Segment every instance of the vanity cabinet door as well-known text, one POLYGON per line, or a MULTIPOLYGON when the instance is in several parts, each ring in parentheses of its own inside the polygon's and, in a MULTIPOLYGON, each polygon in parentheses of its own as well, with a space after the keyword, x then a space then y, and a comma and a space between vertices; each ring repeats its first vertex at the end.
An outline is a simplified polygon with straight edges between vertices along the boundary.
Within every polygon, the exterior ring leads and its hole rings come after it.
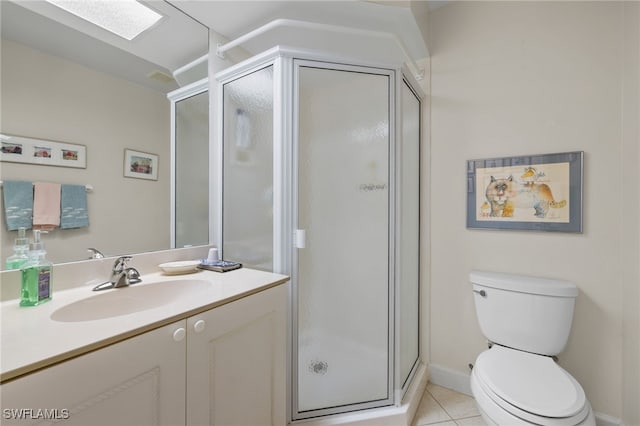
POLYGON ((217 425, 222 426, 245 425, 286 425, 286 328, 288 285, 284 284, 216 308, 188 319, 187 368, 187 425, 217 425))
POLYGON ((81 426, 102 425, 109 426, 180 425, 185 423, 185 361, 186 319, 78 357, 4 384, 0 387, 3 425, 20 424, 47 424, 56 423, 81 426))

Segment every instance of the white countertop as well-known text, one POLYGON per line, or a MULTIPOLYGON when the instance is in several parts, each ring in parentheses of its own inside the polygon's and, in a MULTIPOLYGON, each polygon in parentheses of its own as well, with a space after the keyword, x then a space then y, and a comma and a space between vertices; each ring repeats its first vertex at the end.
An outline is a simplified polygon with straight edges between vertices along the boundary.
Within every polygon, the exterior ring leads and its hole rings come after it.
POLYGON ((126 292, 128 288, 111 289, 98 292, 92 291, 92 286, 84 286, 56 292, 54 283, 53 299, 36 307, 20 307, 17 299, 0 303, 0 381, 3 382, 34 371, 168 324, 284 283, 290 278, 282 275, 244 268, 233 271, 222 273, 203 271, 182 275, 165 275, 159 272, 143 275, 141 283, 135 284, 131 288, 167 281, 179 280, 203 280, 202 289, 186 292, 172 302, 156 307, 133 313, 95 320, 72 322, 61 322, 50 319, 53 312, 64 306, 82 299, 112 292, 126 292))

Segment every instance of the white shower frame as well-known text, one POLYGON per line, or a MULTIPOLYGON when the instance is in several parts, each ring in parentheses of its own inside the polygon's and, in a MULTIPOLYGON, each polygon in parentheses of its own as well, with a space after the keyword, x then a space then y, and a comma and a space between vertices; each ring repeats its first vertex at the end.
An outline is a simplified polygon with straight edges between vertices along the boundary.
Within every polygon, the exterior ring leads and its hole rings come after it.
POLYGON ((399 284, 395 267, 395 258, 398 237, 394 220, 400 208, 400 196, 397 186, 397 179, 399 171, 400 145, 396 142, 402 138, 400 122, 402 118, 399 97, 404 80, 423 103, 424 96, 414 75, 406 66, 360 60, 349 57, 342 57, 329 53, 283 46, 276 46, 216 74, 214 79, 217 111, 215 126, 215 166, 210 183, 212 204, 216 206, 214 221, 214 237, 210 240, 220 249, 220 254, 224 259, 222 210, 223 154, 223 115, 224 105, 223 88, 225 84, 273 65, 274 100, 273 153, 273 272, 291 275, 290 298, 288 341, 290 346, 287 351, 287 403, 288 421, 292 422, 323 416, 338 415, 353 411, 390 406, 400 406, 413 381, 422 359, 420 351, 406 382, 400 384, 399 349, 399 321, 395 320, 399 302, 395 297, 399 284), (298 393, 295 379, 297 348, 293 340, 297 333, 296 327, 297 308, 296 304, 297 264, 296 234, 297 224, 297 164, 297 111, 295 107, 297 88, 284 82, 296 82, 295 61, 317 64, 324 63, 345 70, 349 69, 362 71, 375 70, 390 77, 390 106, 389 160, 394 172, 389 174, 389 306, 394 308, 389 310, 389 349, 388 396, 385 400, 349 405, 347 411, 343 408, 316 410, 307 415, 299 415, 293 396, 298 393))
MULTIPOLYGON (((170 216, 170 247, 176 248, 176 187, 177 172, 176 167, 177 130, 176 125, 177 103, 189 98, 209 91, 209 79, 207 77, 175 90, 167 94, 170 104, 170 124, 171 134, 170 157, 170 178, 171 182, 170 191, 170 203, 171 207, 170 216)), ((208 241, 214 241, 214 230, 210 222, 208 229, 208 241)), ((210 214, 214 213, 213 197, 209 197, 209 204, 208 206, 210 214)), ((209 183, 212 184, 211 167, 209 170, 209 183)))
MULTIPOLYGON (((400 405, 417 375, 422 357, 420 332, 422 309, 420 309, 422 270, 421 265, 418 265, 418 305, 418 355, 411 368, 404 382, 401 376, 400 356, 396 356, 394 383, 401 385, 395 388, 395 400, 396 406, 400 405)), ((423 102, 425 95, 413 73, 408 67, 403 66, 399 75, 396 79, 396 123, 401 123, 403 115, 401 98, 402 90, 402 85, 406 83, 410 90, 419 99, 419 134, 418 147, 419 157, 422 158, 423 124, 422 116, 423 112, 423 102)), ((396 157, 395 169, 397 181, 395 205, 398 217, 400 217, 402 202, 402 186, 400 162, 402 158, 402 144, 398 143, 395 147, 396 157)), ((396 352, 400 347, 400 321, 395 321, 395 334, 397 338, 395 345, 396 352)), ((419 159, 418 170, 418 195, 422 194, 421 187, 422 163, 419 159)), ((396 292, 399 293, 400 279, 399 273, 396 269, 394 280, 396 292)), ((402 127, 397 125, 396 140, 402 141, 402 127)), ((395 312, 399 312, 401 301, 396 297, 395 312)), ((420 261, 420 236, 418 242, 418 258, 420 261)), ((421 236, 420 219, 417 232, 421 236)), ((420 212, 421 200, 418 200, 419 216, 420 212)), ((401 244, 397 244, 398 251, 401 244)), ((396 235, 401 235, 398 231, 396 235)))
MULTIPOLYGON (((299 125, 298 106, 298 69, 306 65, 324 69, 358 72, 385 76, 389 77, 389 164, 395 164, 396 160, 394 148, 396 139, 396 108, 395 101, 397 86, 395 69, 378 65, 354 65, 358 61, 348 60, 335 61, 335 58, 321 60, 316 57, 310 59, 297 57, 293 60, 294 64, 293 77, 293 128, 292 153, 293 165, 292 170, 298 170, 298 143, 299 125)), ((387 375, 387 398, 383 399, 303 412, 299 411, 295 398, 291 398, 292 408, 292 420, 298 420, 390 405, 394 403, 394 381, 395 338, 394 315, 395 309, 388 309, 388 333, 387 354, 388 358, 387 375)), ((395 306, 395 290, 393 285, 395 273, 395 217, 394 201, 396 182, 396 176, 392 173, 390 168, 388 177, 390 190, 388 196, 389 213, 387 226, 389 242, 388 253, 389 268, 387 281, 388 295, 388 306, 395 306)), ((290 369, 292 373, 298 372, 297 317, 297 303, 292 303, 292 335, 290 340, 292 344, 292 360, 290 369)), ((292 301, 298 300, 297 293, 298 283, 297 250, 293 250, 292 256, 293 260, 291 276, 292 301)), ((292 206, 293 216, 292 230, 298 229, 298 203, 294 201, 292 206)), ((294 172, 293 181, 293 193, 298 194, 298 174, 294 172)), ((291 382, 292 396, 298 394, 297 382, 293 376, 291 382)))

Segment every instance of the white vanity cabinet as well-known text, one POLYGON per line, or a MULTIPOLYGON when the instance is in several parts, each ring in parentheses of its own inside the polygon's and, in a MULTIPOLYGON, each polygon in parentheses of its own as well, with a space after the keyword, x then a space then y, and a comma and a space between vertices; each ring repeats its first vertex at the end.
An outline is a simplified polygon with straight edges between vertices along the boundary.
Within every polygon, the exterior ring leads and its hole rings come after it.
POLYGON ((223 426, 244 425, 286 425, 286 345, 287 285, 281 285, 262 292, 192 317, 187 320, 188 337, 187 348, 187 425, 218 425, 223 426))
POLYGON ((64 425, 92 426, 217 425, 221 426, 244 425, 286 425, 286 326, 288 285, 278 285, 176 322, 69 360, 3 384, 0 388, 2 424, 50 424, 49 419, 64 425), (19 416, 34 419, 30 421, 14 419, 19 416))
POLYGON ((186 319, 160 328, 36 372, 4 384, 0 387, 3 425, 50 424, 62 419, 61 424, 82 426, 99 425, 109 426, 152 425, 175 425, 184 424, 185 401, 185 354, 186 319))

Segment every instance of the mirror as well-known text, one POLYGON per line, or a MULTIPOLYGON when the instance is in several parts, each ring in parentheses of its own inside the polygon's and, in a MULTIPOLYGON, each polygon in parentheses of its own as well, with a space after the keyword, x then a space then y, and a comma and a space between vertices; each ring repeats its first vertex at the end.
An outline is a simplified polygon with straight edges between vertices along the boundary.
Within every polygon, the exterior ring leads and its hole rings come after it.
MULTIPOLYGON (((2 42, 0 102, 2 117, 0 133, 86 147, 86 168, 9 162, 0 163, 0 180, 40 181, 90 186, 94 189, 86 195, 90 226, 76 229, 56 229, 44 237, 48 259, 56 263, 80 260, 89 258, 88 247, 95 247, 107 256, 170 249, 171 135, 169 92, 205 76, 208 50, 208 28, 180 11, 179 4, 156 0, 143 2, 164 16, 156 25, 129 42, 43 1, 4 1, 0 2, 2 42), (157 179, 125 176, 125 150, 151 154, 157 161, 157 179)), ((2 269, 6 257, 12 254, 17 232, 7 230, 4 211, 1 229, 2 269)))
POLYGON ((174 153, 175 188, 174 197, 175 203, 172 242, 172 247, 183 247, 209 244, 210 239, 209 226, 210 200, 208 195, 210 191, 209 184, 209 113, 208 80, 196 85, 188 87, 188 94, 182 90, 174 91, 170 97, 174 103, 174 153))

